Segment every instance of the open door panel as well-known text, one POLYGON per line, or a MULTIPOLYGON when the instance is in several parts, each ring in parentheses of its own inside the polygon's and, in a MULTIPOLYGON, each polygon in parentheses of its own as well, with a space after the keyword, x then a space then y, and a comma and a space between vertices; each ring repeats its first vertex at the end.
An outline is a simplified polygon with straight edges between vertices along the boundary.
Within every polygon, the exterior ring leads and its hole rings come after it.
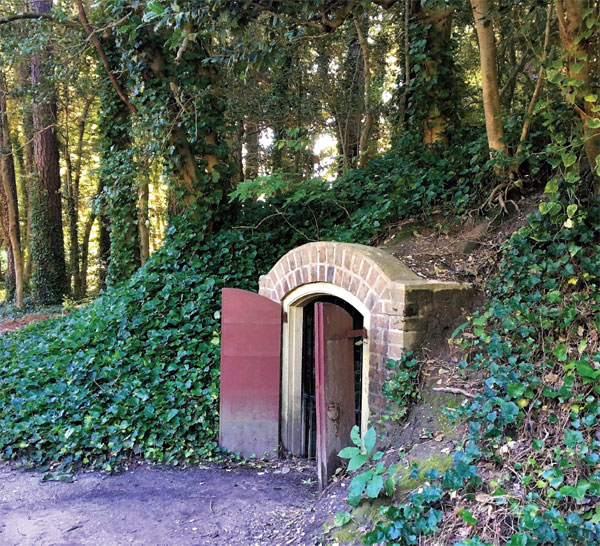
POLYGON ((326 486, 327 481, 341 462, 336 453, 350 444, 350 433, 355 421, 355 396, 353 339, 348 337, 353 325, 353 319, 349 313, 335 304, 318 302, 315 306, 315 367, 317 430, 317 465, 319 486, 322 491, 326 486))
POLYGON ((280 354, 282 313, 280 305, 260 295, 243 290, 226 288, 222 291, 221 340, 220 428, 220 445, 233 452, 238 452, 247 457, 252 455, 263 456, 267 451, 271 456, 277 453, 279 441, 280 377, 280 354))

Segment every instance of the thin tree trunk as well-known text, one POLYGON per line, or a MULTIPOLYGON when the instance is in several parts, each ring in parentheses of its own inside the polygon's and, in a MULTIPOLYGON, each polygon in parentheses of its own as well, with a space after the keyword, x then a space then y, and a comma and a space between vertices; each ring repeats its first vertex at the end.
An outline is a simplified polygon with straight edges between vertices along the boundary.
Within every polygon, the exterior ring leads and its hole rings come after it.
POLYGON ((254 121, 246 121, 245 126, 246 146, 245 169, 245 173, 244 178, 255 178, 259 176, 259 152, 260 148, 259 141, 259 129, 258 124, 254 121))
MULTIPOLYGON (((567 55, 566 61, 567 75, 581 83, 573 87, 566 96, 567 102, 574 105, 583 123, 584 149, 592 172, 596 171, 596 159, 600 153, 600 131, 589 127, 587 122, 599 116, 594 111, 595 102, 588 101, 584 97, 591 95, 590 82, 589 62, 590 52, 587 47, 586 40, 578 39, 583 29, 583 10, 586 4, 584 0, 556 0, 556 5, 560 38, 564 50, 567 55)), ((600 183, 595 183, 596 194, 600 193, 600 183)))
MULTIPOLYGON (((23 183, 24 189, 23 193, 24 199, 22 203, 26 219, 25 224, 25 232, 22 238, 22 248, 24 252, 24 284, 28 285, 31 277, 32 269, 31 244, 32 216, 32 191, 35 181, 34 149, 33 144, 34 137, 33 126, 33 118, 30 108, 23 108, 22 123, 24 140, 23 151, 24 166, 23 179, 23 183)), ((30 86, 31 66, 31 59, 24 59, 19 66, 19 80, 22 91, 30 86)))
POLYGON ((83 285, 80 263, 79 224, 79 191, 82 167, 82 156, 87 117, 88 117, 90 107, 94 99, 89 97, 84 104, 82 113, 77 125, 76 163, 74 169, 72 164, 69 146, 70 145, 68 128, 66 134, 65 153, 67 196, 67 213, 70 248, 69 263, 71 273, 73 280, 73 292, 75 299, 80 299, 84 297, 85 293, 83 285))
POLYGON ((81 285, 79 248, 78 227, 78 215, 73 186, 74 186, 71 159, 67 141, 65 147, 64 157, 66 168, 65 178, 67 190, 66 202, 66 214, 68 223, 69 245, 69 268, 73 281, 73 294, 76 299, 81 299, 81 285))
POLYGON ((470 0, 473 12, 479 44, 484 112, 486 124, 486 130, 489 148, 495 151, 502 151, 508 156, 507 147, 502 140, 504 136, 501 116, 500 100, 497 73, 496 49, 493 26, 489 17, 489 0, 470 0))
POLYGON ((106 289, 107 285, 108 270, 110 259, 111 244, 110 246, 109 219, 101 212, 98 217, 99 224, 98 247, 98 260, 99 264, 98 269, 98 292, 102 291, 106 289))
POLYGON ((551 3, 547 5, 546 14, 546 24, 544 38, 544 42, 540 62, 541 64, 538 73, 536 85, 527 109, 525 118, 522 129, 516 154, 517 156, 522 152, 523 144, 527 138, 531 122, 531 117, 532 115, 541 92, 543 75, 545 70, 544 66, 547 56, 550 37, 552 10, 553 7, 551 3))
POLYGON ((364 106, 365 114, 364 121, 359 140, 359 154, 358 167, 363 169, 368 160, 368 153, 372 126, 373 124, 373 115, 371 103, 371 69, 369 48, 367 40, 363 32, 357 19, 353 18, 354 24, 358 37, 362 55, 363 63, 363 69, 364 73, 363 78, 364 106))
POLYGON ((7 266, 5 278, 6 299, 8 300, 13 298, 15 293, 16 279, 14 257, 9 230, 9 218, 8 199, 5 191, 5 187, 3 181, 3 176, 0 169, 0 203, 1 207, 0 214, 0 226, 6 250, 7 260, 7 266))
POLYGON ((83 234, 81 249, 81 263, 80 267, 81 281, 81 298, 85 297, 87 294, 87 277, 88 269, 89 249, 89 245, 91 233, 94 222, 96 219, 96 212, 91 211, 89 216, 85 224, 83 234))
POLYGON ((24 304, 23 299, 24 295, 23 274, 23 259, 21 250, 19 216, 16 180, 7 110, 6 93, 6 86, 4 75, 0 70, 0 149, 2 154, 1 163, 1 174, 8 215, 8 231, 14 263, 15 277, 15 303, 17 308, 22 308, 24 304))
POLYGON ((81 248, 81 266, 80 264, 82 298, 83 297, 87 296, 88 290, 87 278, 88 274, 89 246, 92 228, 97 216, 95 209, 95 202, 100 199, 103 189, 103 184, 101 179, 98 184, 96 195, 94 199, 94 204, 91 209, 88 217, 84 226, 81 248))
POLYGON ((149 184, 147 178, 144 176, 139 185, 139 197, 138 218, 138 222, 140 245, 140 251, 141 265, 143 266, 149 258, 149 184))

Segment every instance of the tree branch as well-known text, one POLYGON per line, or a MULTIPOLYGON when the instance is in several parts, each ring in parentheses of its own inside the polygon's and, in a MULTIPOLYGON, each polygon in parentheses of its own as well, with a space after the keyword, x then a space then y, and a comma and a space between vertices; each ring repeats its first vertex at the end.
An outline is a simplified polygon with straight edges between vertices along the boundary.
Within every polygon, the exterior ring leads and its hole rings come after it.
POLYGON ((44 13, 25 12, 25 13, 14 14, 0 18, 0 25, 23 20, 45 20, 56 24, 65 26, 68 28, 82 32, 84 30, 79 22, 68 19, 61 20, 50 14, 44 13))
POLYGON ((499 94, 501 100, 510 87, 514 81, 523 70, 526 64, 529 59, 529 55, 525 53, 517 64, 512 72, 507 79, 504 85, 500 90, 499 94))
POLYGON ((112 72, 105 52, 99 39, 95 34, 87 18, 82 0, 75 0, 78 9, 80 21, 83 27, 89 36, 90 40, 94 46, 117 94, 124 103, 134 115, 138 114, 137 108, 131 103, 119 84, 116 78, 112 72))

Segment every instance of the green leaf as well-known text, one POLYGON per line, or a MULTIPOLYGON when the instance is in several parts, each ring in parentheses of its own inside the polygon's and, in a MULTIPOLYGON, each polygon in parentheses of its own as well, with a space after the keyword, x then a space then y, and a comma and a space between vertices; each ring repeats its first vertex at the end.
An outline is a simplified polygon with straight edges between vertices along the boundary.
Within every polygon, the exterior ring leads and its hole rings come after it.
POLYGON ((370 427, 365 434, 364 439, 364 444, 367 454, 369 454, 373 451, 376 441, 377 437, 376 436, 376 432, 374 427, 370 427))
POLYGON ((590 483, 583 481, 578 483, 577 487, 568 486, 564 486, 559 489, 560 493, 565 496, 574 498, 578 500, 583 500, 585 497, 587 491, 590 487, 590 483))
POLYGON ((366 488, 366 493, 367 497, 372 498, 376 498, 379 494, 383 488, 384 484, 384 478, 380 475, 375 475, 372 480, 369 481, 366 488))
POLYGON ((349 493, 351 497, 361 496, 367 483, 373 476, 373 471, 366 471, 356 476, 351 482, 349 488, 349 493))
POLYGON ((591 129, 596 129, 600 128, 600 118, 595 118, 587 121, 587 126, 591 129))
POLYGON ((578 205, 574 204, 571 204, 567 206, 567 214, 569 218, 572 218, 575 214, 578 208, 578 205))
POLYGON ((346 447, 341 450, 338 454, 339 457, 347 459, 350 459, 355 456, 361 453, 360 449, 361 448, 349 446, 351 447, 346 447))
POLYGON ((351 517, 350 513, 346 511, 342 512, 338 512, 335 514, 334 521, 334 526, 337 527, 341 527, 348 523, 350 521, 351 517))
POLYGON ((360 436, 360 430, 358 426, 354 425, 351 430, 350 436, 352 441, 357 447, 362 448, 362 440, 360 436))
MULTIPOLYGON (((556 193, 558 190, 559 186, 559 182, 558 178, 554 177, 553 176, 546 184, 545 189, 545 193, 556 193)), ((547 205, 547 203, 541 203, 540 206, 540 210, 544 215, 544 211, 542 211, 541 206, 542 204, 547 205)))
POLYGON ((565 344, 566 343, 561 343, 556 347, 555 347, 553 351, 552 351, 554 355, 558 360, 560 362, 565 362, 567 359, 567 348, 565 344))
POLYGON ((368 459, 368 456, 364 454, 359 454, 354 456, 350 459, 350 460, 348 464, 348 472, 352 472, 358 469, 363 466, 368 459))
POLYGON ((581 431, 566 429, 564 432, 564 444, 569 447, 574 447, 578 444, 583 442, 583 437, 581 431))
POLYGON ((577 160, 577 156, 574 152, 570 152, 568 153, 564 153, 561 155, 562 159, 563 165, 567 168, 573 165, 577 160))
POLYGON ((508 396, 512 398, 520 398, 525 391, 526 390, 526 386, 520 383, 510 383, 507 388, 508 396))
POLYGON ((459 514, 463 520, 463 521, 471 525, 476 525, 478 521, 478 519, 474 517, 470 511, 466 509, 463 508, 458 511, 458 515, 459 514))
POLYGON ((172 420, 179 412, 179 410, 174 408, 167 413, 166 422, 168 422, 172 420))

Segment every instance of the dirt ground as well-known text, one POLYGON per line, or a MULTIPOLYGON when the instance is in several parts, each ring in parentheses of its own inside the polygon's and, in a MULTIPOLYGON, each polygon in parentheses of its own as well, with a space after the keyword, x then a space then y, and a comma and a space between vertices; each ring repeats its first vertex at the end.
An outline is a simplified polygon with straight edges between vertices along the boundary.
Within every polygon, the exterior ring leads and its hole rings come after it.
POLYGON ((32 314, 17 320, 8 320, 0 322, 0 334, 7 332, 11 332, 19 329, 30 323, 48 318, 49 318, 53 315, 45 314, 32 314))
POLYGON ((161 468, 142 465, 117 475, 91 472, 77 474, 73 483, 42 481, 43 474, 18 469, 0 462, 0 546, 54 545, 66 546, 85 545, 106 546, 130 544, 171 546, 200 545, 302 545, 315 543, 310 536, 323 523, 311 516, 318 496, 313 468, 291 468, 280 464, 254 468, 239 466, 229 468, 214 464, 185 469, 161 468), (313 523, 307 527, 303 522, 313 523))

